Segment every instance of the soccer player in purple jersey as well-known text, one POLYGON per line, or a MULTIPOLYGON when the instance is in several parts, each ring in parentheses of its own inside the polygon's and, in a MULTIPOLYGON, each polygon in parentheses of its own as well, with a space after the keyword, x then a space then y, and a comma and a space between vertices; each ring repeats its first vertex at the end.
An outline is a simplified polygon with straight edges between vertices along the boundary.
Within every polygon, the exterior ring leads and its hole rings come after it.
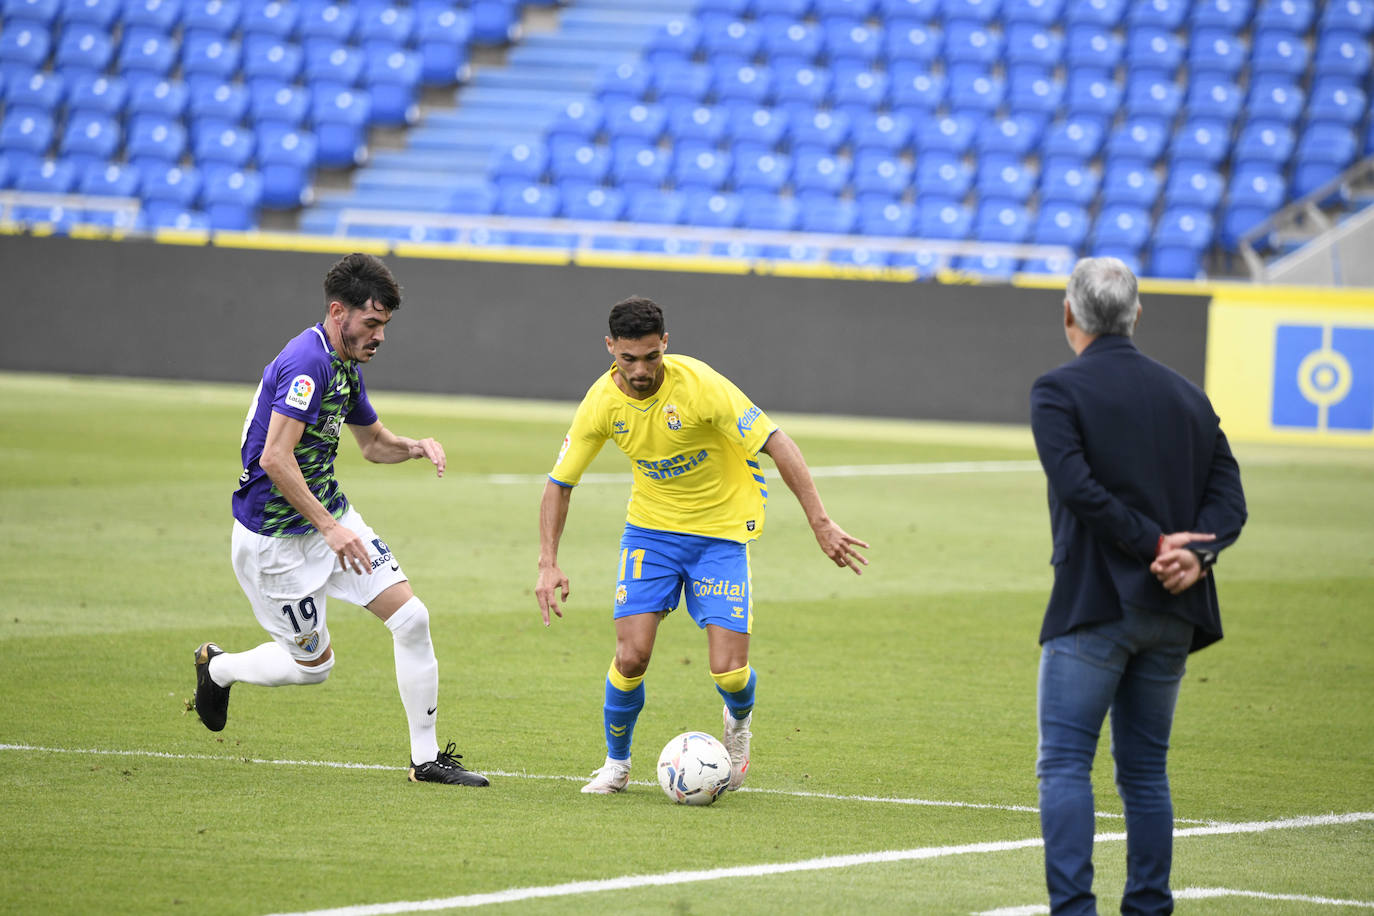
POLYGON ((391 549, 366 523, 341 490, 333 472, 340 432, 346 424, 368 461, 391 464, 413 459, 428 459, 442 478, 446 463, 444 448, 435 440, 401 437, 384 426, 370 403, 359 367, 374 357, 401 297, 389 269, 374 256, 354 253, 335 263, 324 280, 327 319, 297 335, 266 367, 245 421, 241 444, 243 471, 233 497, 232 564, 257 618, 273 639, 246 652, 228 653, 209 641, 195 651, 197 682, 194 705, 201 720, 213 732, 225 728, 230 685, 239 682, 269 686, 323 683, 336 660, 326 624, 326 597, 333 596, 367 608, 392 632, 397 682, 411 733, 411 781, 487 787, 488 779, 459 765, 453 742, 440 752, 437 742, 438 668, 431 639, 427 606, 415 595, 391 549))

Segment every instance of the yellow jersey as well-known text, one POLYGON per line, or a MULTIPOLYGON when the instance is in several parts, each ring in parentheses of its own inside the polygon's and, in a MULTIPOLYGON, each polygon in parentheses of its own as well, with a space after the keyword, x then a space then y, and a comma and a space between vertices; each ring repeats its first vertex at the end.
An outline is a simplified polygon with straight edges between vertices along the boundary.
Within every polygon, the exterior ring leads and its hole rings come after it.
POLYGON ((642 401, 628 396, 615 384, 616 365, 591 386, 577 411, 549 478, 562 487, 573 487, 609 438, 630 458, 633 480, 627 515, 628 523, 649 529, 747 542, 757 537, 763 528, 768 489, 756 455, 778 427, 730 381, 700 360, 675 354, 663 355, 664 382, 653 396, 642 401))

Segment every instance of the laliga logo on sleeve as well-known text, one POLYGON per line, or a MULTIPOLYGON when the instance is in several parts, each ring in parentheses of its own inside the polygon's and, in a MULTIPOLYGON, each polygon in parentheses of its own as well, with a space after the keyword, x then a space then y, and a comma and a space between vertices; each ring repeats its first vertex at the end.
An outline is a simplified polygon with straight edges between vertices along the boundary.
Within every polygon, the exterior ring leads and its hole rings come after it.
POLYGON ((295 377, 291 382, 284 400, 287 405, 302 410, 308 410, 316 385, 313 379, 303 374, 295 377))

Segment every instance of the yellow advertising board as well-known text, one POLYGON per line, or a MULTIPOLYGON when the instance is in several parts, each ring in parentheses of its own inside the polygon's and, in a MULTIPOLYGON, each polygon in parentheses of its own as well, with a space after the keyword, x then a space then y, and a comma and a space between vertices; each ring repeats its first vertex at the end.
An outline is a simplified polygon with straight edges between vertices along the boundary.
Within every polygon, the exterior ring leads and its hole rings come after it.
POLYGON ((1205 387, 1229 437, 1237 441, 1374 447, 1374 291, 1264 287, 1216 286, 1209 310, 1205 374, 1205 387))

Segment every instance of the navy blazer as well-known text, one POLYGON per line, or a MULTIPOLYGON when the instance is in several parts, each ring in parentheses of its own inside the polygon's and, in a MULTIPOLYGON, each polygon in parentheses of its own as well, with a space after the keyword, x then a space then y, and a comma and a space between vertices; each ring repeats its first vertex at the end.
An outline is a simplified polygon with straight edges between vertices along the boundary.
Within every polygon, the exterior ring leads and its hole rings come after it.
POLYGON ((1216 541, 1196 545, 1219 551, 1236 540, 1247 517, 1239 470, 1207 395, 1181 375, 1141 353, 1127 336, 1101 335, 1074 360, 1039 377, 1031 389, 1031 423, 1038 454, 1047 477, 1053 544, 1054 582, 1040 635, 1041 643, 1085 625, 1121 619, 1123 604, 1177 615, 1195 624, 1192 652, 1222 638, 1214 571, 1177 597, 1169 594, 1149 570, 1161 534, 1186 531, 1215 533, 1216 541))

